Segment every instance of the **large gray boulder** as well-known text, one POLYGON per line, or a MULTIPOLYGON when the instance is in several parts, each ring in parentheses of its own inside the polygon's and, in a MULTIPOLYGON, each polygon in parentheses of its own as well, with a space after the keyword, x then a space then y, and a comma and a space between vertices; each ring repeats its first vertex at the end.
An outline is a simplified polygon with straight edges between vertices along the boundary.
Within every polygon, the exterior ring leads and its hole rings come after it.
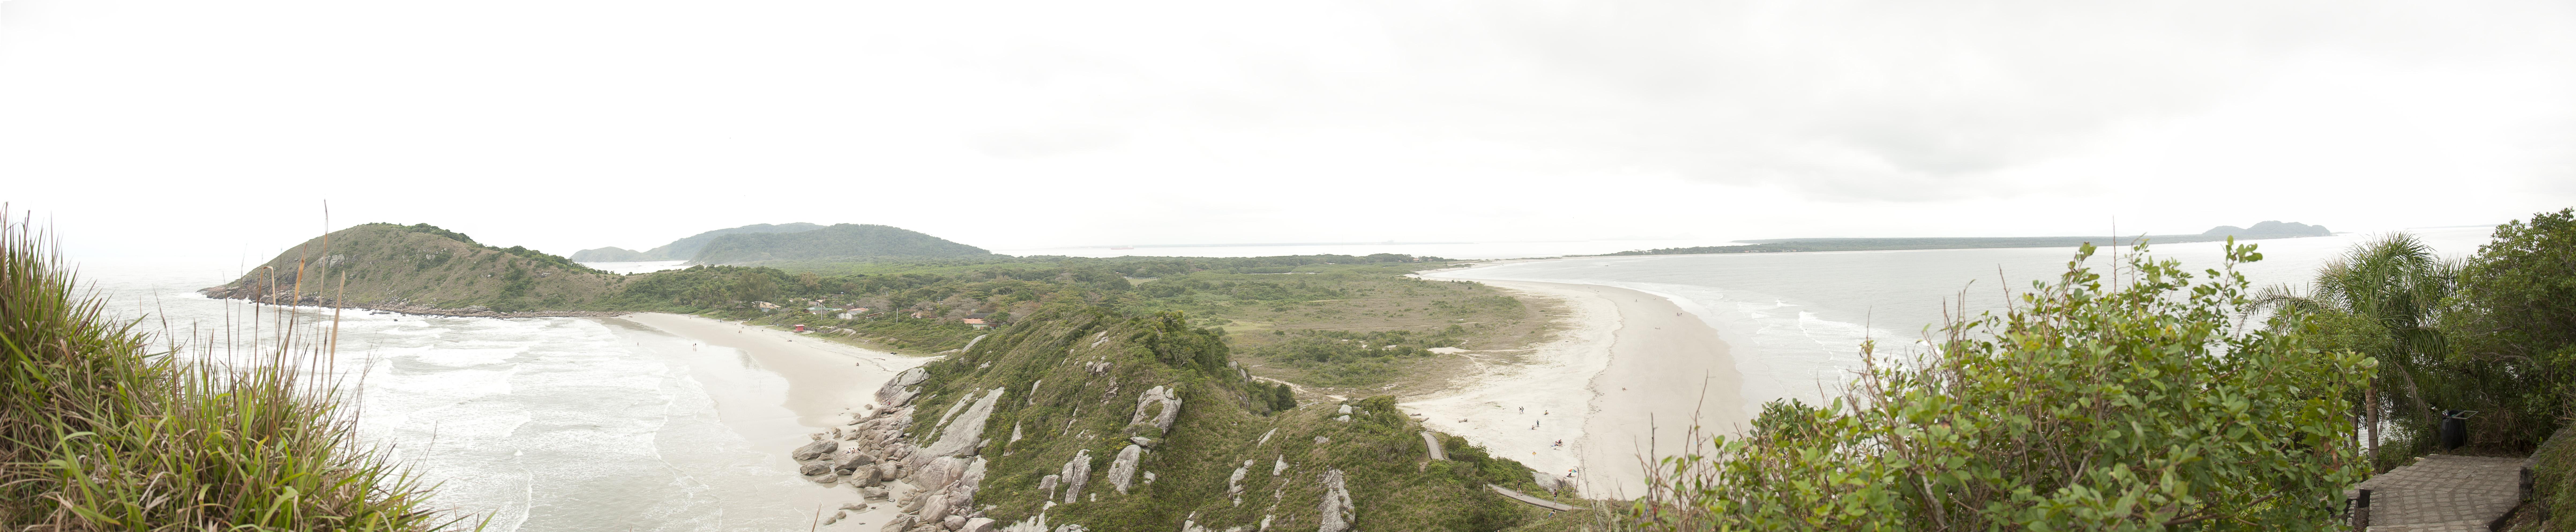
POLYGON ((798 461, 811 460, 828 453, 835 451, 840 444, 837 440, 824 439, 814 441, 798 448, 791 452, 791 459, 798 461))
POLYGON ((995 404, 1006 391, 1001 388, 995 388, 968 408, 942 429, 940 439, 925 450, 930 456, 972 456, 978 452, 986 423, 993 412, 995 404))
POLYGON ((1331 469, 1323 476, 1323 486, 1326 492, 1319 506, 1322 523, 1317 532, 1348 532, 1353 529, 1355 508, 1345 482, 1345 475, 1337 469, 1331 469))
POLYGON ((956 457, 939 457, 929 461, 927 465, 908 476, 917 487, 930 491, 934 491, 948 486, 960 476, 969 465, 967 459, 956 457))
POLYGON ((919 391, 907 389, 927 380, 928 376, 926 369, 916 367, 908 369, 887 381, 876 394, 878 401, 890 407, 899 407, 909 402, 919 391))
POLYGON ((1123 448, 1113 462, 1108 472, 1108 479, 1115 490, 1122 494, 1126 494, 1133 486, 1134 476, 1137 472, 1137 464, 1143 452, 1143 447, 1132 444, 1123 448))
POLYGON ((875 458, 857 449, 844 450, 834 462, 834 469, 840 471, 848 471, 872 465, 876 462, 875 458))
POLYGON ((1130 426, 1147 423, 1150 415, 1151 425, 1157 428, 1157 435, 1168 431, 1177 418, 1182 402, 1176 390, 1161 386, 1155 386, 1140 396, 1138 407, 1131 417, 1130 426), (1159 410, 1153 407, 1160 405, 1159 410))
POLYGON ((1079 502, 1079 497, 1087 483, 1092 470, 1091 459, 1088 455, 1088 449, 1078 451, 1076 456, 1069 460, 1060 471, 1060 476, 1066 485, 1063 502, 1069 504, 1079 502))

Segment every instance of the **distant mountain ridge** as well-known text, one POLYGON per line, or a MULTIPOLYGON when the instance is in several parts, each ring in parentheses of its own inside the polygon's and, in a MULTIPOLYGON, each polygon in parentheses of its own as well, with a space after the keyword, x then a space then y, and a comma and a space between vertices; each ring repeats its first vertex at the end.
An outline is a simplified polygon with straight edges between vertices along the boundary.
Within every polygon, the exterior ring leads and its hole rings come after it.
POLYGON ((842 257, 903 257, 908 258, 943 257, 976 257, 992 255, 989 251, 918 232, 890 226, 870 224, 838 224, 814 230, 788 233, 740 233, 717 236, 689 260, 698 264, 735 264, 770 260, 811 259, 842 257))
POLYGON ((2203 233, 2202 236, 2235 236, 2241 238, 2281 238, 2319 236, 2329 236, 2333 233, 2322 225, 2309 225, 2301 223, 2287 223, 2276 221, 2262 221, 2248 228, 2240 228, 2233 226, 2219 226, 2203 233))
POLYGON ((710 243, 719 237, 730 234, 769 233, 791 233, 822 229, 826 226, 811 223, 797 222, 784 224, 757 224, 708 231, 676 240, 668 244, 645 251, 636 251, 613 247, 598 248, 578 251, 571 255, 569 259, 580 262, 624 262, 692 259, 710 243))
POLYGON ((2250 227, 2219 226, 2199 234, 2179 235, 2151 235, 2128 237, 2093 236, 2034 237, 1975 237, 1807 238, 1741 240, 1748 245, 1691 247, 1625 251, 1608 255, 1646 255, 1845 251, 2051 247, 2075 247, 2089 243, 2097 245, 2124 244, 2134 239, 2154 244, 2219 241, 2232 237, 2240 240, 2328 236, 2333 233, 2324 226, 2265 220, 2250 227))

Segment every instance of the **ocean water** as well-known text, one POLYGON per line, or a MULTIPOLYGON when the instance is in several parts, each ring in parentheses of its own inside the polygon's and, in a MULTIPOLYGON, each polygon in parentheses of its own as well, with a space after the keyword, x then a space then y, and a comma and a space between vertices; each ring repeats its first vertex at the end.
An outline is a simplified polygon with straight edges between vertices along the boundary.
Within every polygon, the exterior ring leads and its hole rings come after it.
MULTIPOLYGON (((1866 339, 1876 339, 1882 354, 1908 349, 1927 336, 1925 327, 1942 322, 1945 311, 1969 316, 2003 309, 2008 292, 2028 291, 2033 280, 2054 280, 2069 267, 2074 248, 2020 248, 1584 258, 1508 263, 1428 274, 1432 278, 1536 281, 1614 286, 1663 296, 1718 329, 1742 375, 1748 416, 1769 400, 1793 397, 1813 404, 1833 395, 1860 363, 1859 346, 1866 339)), ((2252 241, 2264 259, 2236 267, 2257 287, 2288 283, 2302 287, 2320 265, 2374 235, 2346 234, 2337 236, 2252 241)), ((2490 227, 2412 230, 2445 256, 2465 257, 2489 239, 2490 227)), ((2149 255, 2179 260, 2192 272, 2222 266, 2222 242, 2149 245, 2149 255)), ((2111 252, 2130 253, 2126 248, 2105 248, 2086 264, 2098 272, 2108 272, 2111 252)))
MULTIPOLYGON (((800 479, 783 451, 804 438, 781 441, 736 427, 794 418, 784 407, 786 381, 735 350, 706 346, 622 320, 583 318, 443 318, 349 311, 341 313, 339 357, 320 369, 355 407, 361 439, 391 451, 426 481, 440 485, 434 502, 498 531, 691 531, 807 529, 821 488, 800 479), (720 406, 702 383, 725 383, 751 392, 724 396, 747 404, 720 406)), ((229 280, 219 269, 156 263, 88 263, 82 274, 122 315, 146 318, 143 327, 183 335, 236 325, 235 344, 252 344, 251 313, 258 311, 260 333, 274 332, 275 308, 206 299, 191 290, 229 280)), ((329 327, 331 309, 295 309, 301 322, 329 327)), ((192 350, 182 356, 223 357, 223 350, 192 350)))
POLYGON ((995 253, 1019 256, 1052 255, 1095 258, 1129 256, 1244 257, 1333 254, 1361 256, 1383 253, 1462 259, 1503 259, 1613 253, 1632 250, 1722 245, 1729 245, 1725 239, 1693 239, 1689 240, 1598 240, 1576 241, 1388 243, 1197 245, 1183 246, 1141 246, 1120 250, 1115 246, 1009 249, 994 250, 995 253))

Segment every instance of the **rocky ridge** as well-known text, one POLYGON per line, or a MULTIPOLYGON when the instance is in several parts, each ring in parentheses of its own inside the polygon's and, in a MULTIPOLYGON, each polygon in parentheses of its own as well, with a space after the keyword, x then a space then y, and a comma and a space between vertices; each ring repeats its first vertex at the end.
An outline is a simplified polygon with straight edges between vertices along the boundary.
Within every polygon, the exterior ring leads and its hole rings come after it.
POLYGON ((853 413, 850 423, 790 452, 809 481, 853 489, 898 515, 872 529, 894 532, 998 531, 1039 532, 1176 529, 1188 532, 1250 532, 1271 530, 1450 529, 1523 520, 1537 514, 1484 488, 1491 483, 1544 493, 1530 470, 1447 437, 1452 460, 1431 460, 1420 426, 1394 409, 1392 398, 1371 398, 1344 415, 1345 405, 1326 401, 1275 413, 1248 393, 1247 379, 1228 367, 1219 332, 1189 328, 1178 315, 1136 318, 1085 307, 1046 310, 953 357, 900 373, 876 389, 876 403, 853 413))

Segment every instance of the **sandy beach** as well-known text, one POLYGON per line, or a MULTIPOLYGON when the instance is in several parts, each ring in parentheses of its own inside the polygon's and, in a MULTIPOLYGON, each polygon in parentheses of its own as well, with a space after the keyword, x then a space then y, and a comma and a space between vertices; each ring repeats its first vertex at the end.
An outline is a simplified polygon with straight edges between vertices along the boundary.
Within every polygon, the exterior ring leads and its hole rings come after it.
POLYGON ((1564 302, 1568 315, 1559 318, 1572 327, 1515 360, 1499 356, 1485 357, 1480 376, 1464 389, 1403 403, 1436 430, 1459 435, 1484 445, 1498 455, 1522 460, 1534 469, 1556 473, 1579 472, 1587 497, 1632 497, 1643 492, 1646 457, 1670 455, 1689 445, 1705 445, 1684 440, 1695 418, 1709 433, 1730 434, 1747 422, 1741 390, 1742 380, 1718 332, 1663 297, 1639 291, 1598 285, 1477 280, 1481 283, 1564 302))
MULTIPOLYGON (((827 515, 842 504, 866 502, 850 488, 816 486, 792 475, 797 465, 787 456, 794 447, 810 442, 809 434, 847 423, 845 413, 873 403, 872 393, 896 373, 936 359, 874 351, 785 331, 695 316, 643 312, 616 318, 595 318, 614 327, 640 327, 687 339, 710 356, 691 361, 691 376, 712 397, 722 422, 757 447, 775 450, 775 460, 785 474, 779 480, 811 487, 797 492, 799 507, 818 507, 827 515), (771 389, 776 381, 784 379, 785 390, 771 389)), ((894 516, 893 505, 880 502, 880 509, 849 517, 849 523, 882 523, 894 516)))

